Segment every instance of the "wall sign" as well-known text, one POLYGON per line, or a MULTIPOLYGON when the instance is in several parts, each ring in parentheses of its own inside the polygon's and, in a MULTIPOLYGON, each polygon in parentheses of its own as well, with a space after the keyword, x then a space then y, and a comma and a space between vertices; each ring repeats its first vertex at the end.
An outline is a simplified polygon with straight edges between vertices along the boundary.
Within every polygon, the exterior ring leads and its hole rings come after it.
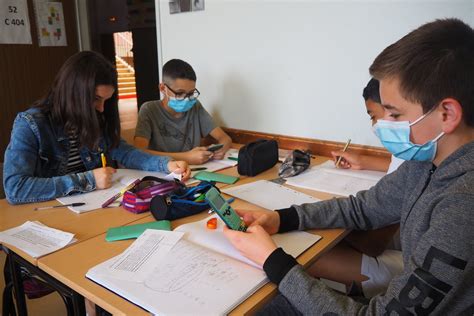
POLYGON ((61 2, 52 2, 41 0, 35 0, 35 11, 37 23, 39 43, 39 46, 67 46, 66 34, 62 4, 61 2))
POLYGON ((30 44, 32 43, 28 11, 27 0, 0 0, 0 44, 30 44))

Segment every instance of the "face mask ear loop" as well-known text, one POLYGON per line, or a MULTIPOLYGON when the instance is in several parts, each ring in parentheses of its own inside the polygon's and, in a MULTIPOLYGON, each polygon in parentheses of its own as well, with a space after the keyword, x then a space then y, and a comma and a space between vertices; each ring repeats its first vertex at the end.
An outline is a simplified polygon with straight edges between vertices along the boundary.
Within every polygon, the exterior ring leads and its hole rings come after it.
POLYGON ((410 127, 416 124, 430 114, 436 109, 436 106, 435 106, 426 113, 421 116, 412 123, 409 124, 410 127))
POLYGON ((431 141, 433 142, 437 142, 441 137, 445 135, 445 134, 446 133, 442 132, 436 137, 434 137, 436 138, 431 141))

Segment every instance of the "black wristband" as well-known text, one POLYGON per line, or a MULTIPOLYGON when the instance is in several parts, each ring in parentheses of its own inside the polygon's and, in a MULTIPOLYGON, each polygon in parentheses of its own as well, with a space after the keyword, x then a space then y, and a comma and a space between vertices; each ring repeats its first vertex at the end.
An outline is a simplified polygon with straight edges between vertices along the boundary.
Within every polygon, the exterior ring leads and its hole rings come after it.
POLYGON ((299 226, 299 219, 298 214, 295 208, 294 207, 290 207, 290 208, 275 210, 277 211, 280 217, 280 225, 278 231, 278 233, 282 233, 294 230, 297 230, 299 226))
POLYGON ((266 260, 263 266, 263 268, 268 277, 270 281, 278 285, 285 276, 297 263, 296 259, 290 255, 284 252, 283 248, 278 248, 274 250, 266 260))

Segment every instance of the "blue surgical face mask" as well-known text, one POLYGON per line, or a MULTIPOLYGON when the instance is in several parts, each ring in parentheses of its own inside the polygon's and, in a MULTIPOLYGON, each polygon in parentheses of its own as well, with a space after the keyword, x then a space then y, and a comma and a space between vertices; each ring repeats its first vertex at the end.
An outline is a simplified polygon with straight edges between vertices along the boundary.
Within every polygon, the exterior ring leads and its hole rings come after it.
POLYGON ((169 97, 168 106, 176 112, 180 113, 189 111, 195 104, 197 101, 197 99, 192 99, 186 98, 182 100, 177 100, 177 99, 173 97, 169 97))
POLYGON ((442 131, 438 136, 422 145, 414 144, 410 141, 411 126, 415 125, 432 112, 430 111, 411 123, 407 121, 396 121, 378 120, 376 124, 372 127, 375 133, 382 143, 384 147, 396 157, 405 160, 427 161, 431 161, 435 158, 437 149, 437 141, 445 134, 442 131))

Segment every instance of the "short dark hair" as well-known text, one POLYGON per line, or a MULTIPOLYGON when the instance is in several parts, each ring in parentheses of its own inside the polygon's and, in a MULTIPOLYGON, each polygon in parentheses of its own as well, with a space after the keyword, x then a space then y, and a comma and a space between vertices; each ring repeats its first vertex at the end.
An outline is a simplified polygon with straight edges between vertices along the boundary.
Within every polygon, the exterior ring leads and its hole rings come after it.
POLYGON ((52 86, 46 96, 40 100, 35 102, 35 106, 51 115, 53 122, 64 128, 64 132, 76 131, 81 145, 95 150, 100 139, 103 135, 110 144, 111 148, 117 147, 120 141, 120 122, 118 110, 118 96, 117 73, 114 65, 99 53, 90 51, 83 51, 72 56, 63 64, 55 78, 52 86), (100 85, 111 85, 115 90, 113 96, 104 103, 104 112, 99 115, 93 105, 96 97, 96 87, 100 85))
POLYGON ((369 100, 369 99, 375 102, 380 103, 381 103, 379 88, 379 81, 372 77, 363 90, 363 97, 365 101, 369 100))
POLYGON ((162 70, 163 81, 166 83, 171 84, 170 80, 171 81, 178 79, 187 79, 193 81, 197 80, 196 74, 194 70, 191 65, 184 61, 179 59, 172 59, 165 63, 162 70))
POLYGON ((399 79, 400 89, 404 98, 412 102, 421 103, 425 114, 445 98, 450 97, 455 99, 462 105, 464 122, 469 126, 474 126, 474 91, 473 87, 474 77, 474 31, 470 26, 458 19, 451 18, 438 20, 422 25, 386 48, 377 56, 370 68, 371 75, 379 80, 387 79, 399 79))

